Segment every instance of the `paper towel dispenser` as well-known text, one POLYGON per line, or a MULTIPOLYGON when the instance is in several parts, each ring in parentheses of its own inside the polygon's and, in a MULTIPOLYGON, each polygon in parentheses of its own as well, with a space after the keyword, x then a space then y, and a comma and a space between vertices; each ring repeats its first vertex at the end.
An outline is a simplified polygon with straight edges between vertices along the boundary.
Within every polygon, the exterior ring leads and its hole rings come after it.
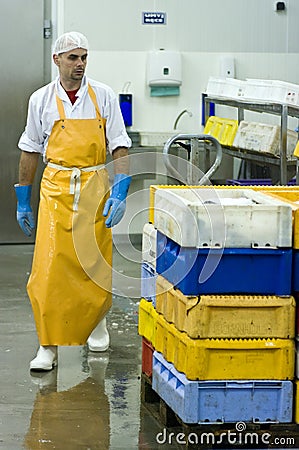
POLYGON ((174 51, 170 51, 160 50, 156 51, 149 52, 147 62, 147 82, 150 87, 179 87, 182 83, 181 53, 174 51))

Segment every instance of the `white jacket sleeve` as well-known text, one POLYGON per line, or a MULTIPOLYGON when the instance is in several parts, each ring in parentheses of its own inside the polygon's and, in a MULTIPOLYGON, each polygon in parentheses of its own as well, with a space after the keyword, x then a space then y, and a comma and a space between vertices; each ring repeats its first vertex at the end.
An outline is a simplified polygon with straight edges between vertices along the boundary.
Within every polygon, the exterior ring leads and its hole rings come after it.
POLYGON ((18 143, 18 147, 22 150, 29 152, 35 152, 43 154, 44 150, 44 146, 45 136, 43 135, 41 119, 41 108, 37 100, 37 96, 33 93, 29 100, 27 120, 26 126, 24 131, 22 134, 18 143))

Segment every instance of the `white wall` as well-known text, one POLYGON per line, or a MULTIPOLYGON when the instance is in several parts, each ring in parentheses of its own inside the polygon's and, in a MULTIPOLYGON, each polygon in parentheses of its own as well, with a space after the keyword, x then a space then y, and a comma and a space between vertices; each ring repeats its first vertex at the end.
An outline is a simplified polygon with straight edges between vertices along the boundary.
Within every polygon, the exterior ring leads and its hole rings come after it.
MULTIPOLYGON (((87 74, 91 77, 109 84, 117 94, 121 92, 125 83, 131 81, 130 90, 133 94, 133 129, 143 131, 171 131, 177 115, 184 109, 190 110, 194 116, 183 115, 178 128, 185 132, 201 132, 201 93, 205 90, 209 76, 219 76, 219 57, 224 54, 234 55, 236 63, 236 77, 242 79, 248 77, 278 79, 299 84, 299 29, 297 21, 299 14, 299 0, 286 0, 287 11, 278 13, 274 11, 274 0, 174 0, 128 0, 124 2, 120 0, 88 0, 84 2, 76 0, 57 0, 57 16, 54 7, 53 21, 58 34, 66 31, 77 30, 86 34, 90 43, 90 53, 87 74), (148 51, 162 48, 182 52, 183 70, 183 79, 180 96, 158 98, 150 97, 146 79, 146 57, 148 51), (167 25, 142 25, 142 11, 161 11, 167 13, 167 25)), ((226 116, 234 116, 234 111, 227 111, 226 116)))
MULTIPOLYGON (((200 133, 204 129, 201 125, 201 94, 205 91, 209 76, 220 76, 220 56, 229 55, 235 57, 236 79, 255 78, 276 79, 299 84, 299 0, 285 0, 287 8, 285 12, 277 13, 274 9, 275 0, 107 0, 52 0, 54 30, 58 35, 64 32, 74 30, 80 31, 88 37, 90 47, 87 73, 90 77, 101 81, 111 86, 118 95, 126 83, 130 81, 130 91, 133 95, 133 130, 148 132, 158 132, 173 131, 173 125, 180 112, 186 109, 192 112, 192 118, 188 114, 183 115, 178 125, 178 130, 187 133, 200 133), (182 83, 180 96, 156 98, 150 96, 149 88, 146 83, 146 62, 148 51, 162 49, 180 51, 182 55, 182 83), (142 25, 142 12, 167 12, 167 25, 142 25)), ((141 233, 143 225, 147 220, 147 211, 149 199, 148 185, 166 182, 164 165, 160 154, 157 158, 155 176, 134 179, 130 190, 131 194, 127 203, 127 213, 121 223, 114 228, 114 235, 126 236, 131 233, 141 233)), ((261 118, 256 118, 256 113, 245 112, 245 119, 279 123, 279 117, 263 114, 261 118)), ((216 113, 219 117, 237 118, 235 109, 216 105, 216 113)), ((292 128, 298 125, 292 119, 288 125, 292 128)), ((144 169, 145 164, 141 160, 139 170, 144 169)), ((136 165, 136 156, 131 161, 136 165)), ((137 166, 134 173, 139 173, 137 166)))

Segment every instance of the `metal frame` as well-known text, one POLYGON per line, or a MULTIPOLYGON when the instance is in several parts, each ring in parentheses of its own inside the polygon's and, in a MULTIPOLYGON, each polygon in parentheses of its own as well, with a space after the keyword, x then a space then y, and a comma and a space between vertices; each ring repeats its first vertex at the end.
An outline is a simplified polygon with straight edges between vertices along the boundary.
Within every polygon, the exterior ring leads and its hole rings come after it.
POLYGON ((297 158, 291 159, 287 159, 287 128, 288 116, 294 117, 299 119, 299 107, 290 106, 285 104, 262 102, 257 102, 241 101, 230 99, 208 96, 203 99, 204 101, 205 114, 206 122, 209 117, 209 104, 212 103, 238 108, 238 122, 244 120, 244 110, 249 110, 254 112, 267 113, 280 116, 281 127, 280 144, 280 155, 279 157, 268 155, 261 155, 241 149, 233 150, 227 147, 223 147, 223 152, 232 156, 256 162, 265 163, 271 165, 280 165, 280 184, 285 185, 287 184, 287 170, 288 166, 296 166, 296 183, 299 184, 299 171, 297 162, 297 158))
POLYGON ((166 167, 171 175, 178 180, 182 181, 182 176, 170 162, 169 153, 170 147, 174 144, 180 141, 190 141, 190 156, 189 160, 190 164, 187 167, 188 171, 187 175, 186 184, 195 185, 202 185, 210 182, 210 178, 220 166, 222 159, 222 147, 217 139, 212 136, 203 134, 178 134, 168 139, 164 146, 163 153, 163 159, 166 167), (202 177, 198 179, 200 142, 204 143, 204 149, 206 141, 209 141, 216 150, 216 157, 214 163, 206 173, 202 177))

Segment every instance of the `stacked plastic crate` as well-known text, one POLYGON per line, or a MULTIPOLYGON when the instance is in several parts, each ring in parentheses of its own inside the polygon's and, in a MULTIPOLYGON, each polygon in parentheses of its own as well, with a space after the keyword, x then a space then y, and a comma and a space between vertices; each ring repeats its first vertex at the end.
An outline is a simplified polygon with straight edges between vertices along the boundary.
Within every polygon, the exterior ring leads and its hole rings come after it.
MULTIPOLYGON (((262 153, 279 156, 280 152, 280 141, 281 127, 277 125, 266 124, 257 122, 248 122, 243 120, 239 124, 237 120, 221 118, 216 116, 210 116, 207 121, 203 133, 215 137, 223 146, 252 151, 258 153, 262 153)), ((289 129, 287 131, 287 156, 291 158, 299 152, 298 139, 298 133, 289 129), (296 143, 297 145, 297 153, 296 150, 296 143)))
POLYGON ((282 187, 278 188, 272 187, 263 188, 264 192, 273 197, 284 201, 292 207, 293 215, 293 253, 292 276, 292 293, 296 301, 297 308, 296 313, 295 338, 296 346, 295 376, 295 400, 294 404, 295 410, 294 415, 294 419, 297 424, 299 423, 299 189, 297 185, 291 188, 282 187))
POLYGON ((142 240, 142 256, 141 279, 141 295, 142 297, 139 308, 139 316, 138 325, 139 333, 142 337, 142 372, 151 379, 153 366, 153 355, 155 348, 155 334, 157 313, 155 309, 156 303, 156 283, 157 279, 156 266, 157 231, 151 223, 144 224, 142 240))
POLYGON ((155 188, 153 225, 145 225, 143 240, 142 297, 139 309, 139 332, 151 347, 151 355, 146 358, 143 346, 143 361, 152 359, 152 364, 147 371, 152 377, 152 387, 177 415, 186 423, 261 422, 293 422, 293 386, 295 354, 294 349, 295 303, 291 293, 292 249, 292 211, 290 205, 253 190, 235 189, 206 189, 187 187, 185 189, 155 188))

